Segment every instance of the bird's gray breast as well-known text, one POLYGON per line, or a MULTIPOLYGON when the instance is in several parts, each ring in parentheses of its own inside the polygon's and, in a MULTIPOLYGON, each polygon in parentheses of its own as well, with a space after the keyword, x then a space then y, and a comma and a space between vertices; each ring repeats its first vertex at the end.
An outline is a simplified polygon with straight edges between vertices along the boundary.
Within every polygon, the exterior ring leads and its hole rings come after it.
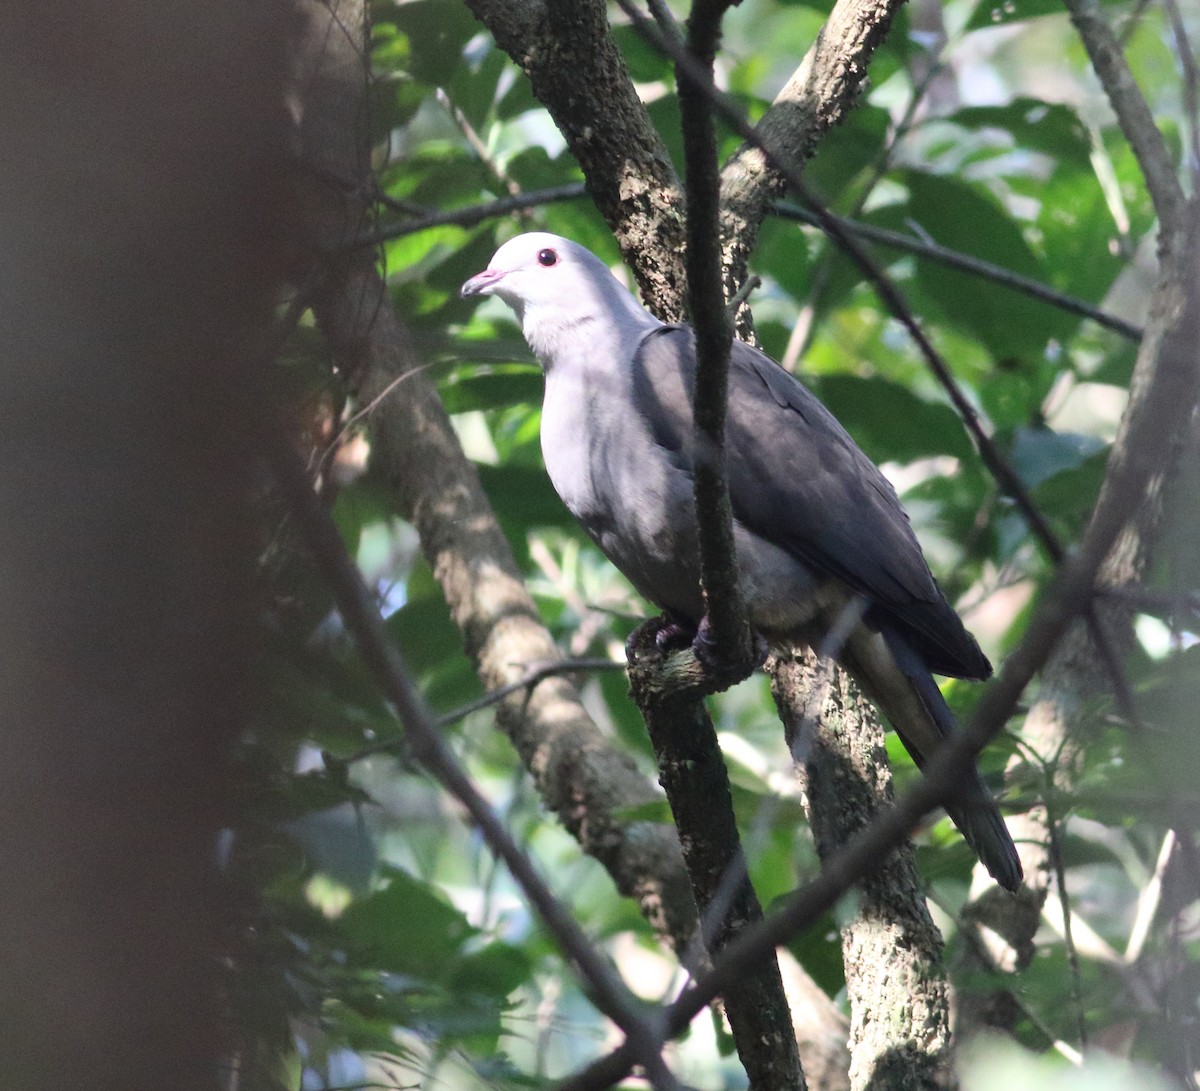
POLYGON ((691 477, 681 460, 659 447, 635 405, 628 372, 598 374, 587 369, 555 367, 547 376, 541 428, 541 442, 546 468, 558 495, 595 543, 645 598, 663 608, 697 621, 702 613, 691 477))

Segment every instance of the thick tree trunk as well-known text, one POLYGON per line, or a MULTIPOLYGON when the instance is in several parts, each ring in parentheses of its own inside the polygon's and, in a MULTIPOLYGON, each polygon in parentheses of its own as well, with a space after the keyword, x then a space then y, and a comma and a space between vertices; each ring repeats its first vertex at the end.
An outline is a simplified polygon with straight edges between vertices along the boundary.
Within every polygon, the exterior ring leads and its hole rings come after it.
MULTIPOLYGON (((855 1091, 952 1087, 948 994, 942 962, 942 939, 929 914, 911 845, 905 844, 861 884, 858 905, 841 927, 847 987, 851 1006, 850 1086, 855 1091)), ((880 721, 843 671, 815 662, 808 654, 776 659, 772 667, 773 693, 787 729, 819 855, 823 860, 836 854, 848 839, 894 800, 880 721)))
POLYGON ((229 822, 228 746, 244 722, 252 653, 254 542, 247 495, 259 421, 264 335, 282 273, 289 152, 283 99, 290 5, 219 0, 193 7, 126 0, 85 2, 7 7, 0 45, 0 193, 0 319, 4 382, 0 492, 0 717, 0 768, 0 883, 4 937, 0 969, 0 1067, 7 1087, 47 1091, 83 1084, 100 1091, 214 1088, 221 1079, 220 935, 230 913, 217 869, 217 831, 229 822))

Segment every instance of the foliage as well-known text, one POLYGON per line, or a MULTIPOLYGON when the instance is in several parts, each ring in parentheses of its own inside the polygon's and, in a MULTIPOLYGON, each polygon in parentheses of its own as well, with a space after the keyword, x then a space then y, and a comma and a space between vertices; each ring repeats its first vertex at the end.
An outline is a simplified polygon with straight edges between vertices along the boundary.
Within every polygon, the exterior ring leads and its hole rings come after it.
MULTIPOLYGON (((269 700, 244 748, 248 820, 231 838, 228 871, 253 896, 229 988, 242 1024, 276 1050, 248 1075, 297 1087, 544 1085, 595 1055, 606 1031, 505 873, 397 747, 362 755, 400 730, 353 654, 305 560, 277 533, 266 570, 274 600, 269 700)), ((947 43, 935 49, 902 18, 873 64, 873 85, 862 107, 822 145, 808 176, 834 210, 986 259, 1089 302, 1140 318, 1155 218, 1128 150, 1088 79, 1085 59, 1057 3, 1023 0, 999 6, 964 2, 946 6, 947 43)), ((999 494, 933 379, 847 259, 811 228, 771 219, 751 265, 765 282, 752 300, 764 347, 795 365, 866 450, 893 474, 944 588, 997 662, 1017 637, 1051 569, 1007 497, 999 494)), ((616 264, 616 244, 585 199, 469 226, 438 226, 383 243, 378 251, 400 313, 414 332, 556 639, 572 654, 620 657, 624 638, 647 609, 571 523, 539 468, 537 374, 511 317, 499 303, 464 303, 456 290, 514 232, 536 227, 576 238, 616 264)), ((1089 717, 1079 797, 1055 801, 1065 824, 1064 859, 1083 965, 1078 999, 1062 934, 1044 928, 1035 964, 1017 982, 1019 1042, 1035 1053, 1076 1038, 1079 1022, 1106 1047, 1178 1073, 1177 1045, 1159 1024, 1195 1033, 1200 957, 1192 890, 1167 889, 1140 959, 1122 958, 1168 826, 1163 789, 1189 794, 1200 763, 1195 746, 1147 757, 1101 692, 1089 717)), ((1120 336, 1031 297, 912 255, 877 251, 1059 535, 1075 541, 1094 502, 1132 363, 1132 349, 1120 336)), ((374 6, 372 132, 378 143, 379 183, 387 200, 441 212, 581 177, 525 81, 464 8, 446 0, 380 1, 374 6)), ((678 973, 633 907, 542 809, 487 709, 446 723, 446 736, 578 919, 648 998, 678 987, 678 973)), ((391 630, 436 710, 447 713, 478 695, 478 685, 435 584, 385 488, 367 471, 341 487, 334 512, 345 539, 379 587, 391 630)), ((816 870, 766 685, 755 678, 713 703, 728 752, 754 879, 765 904, 816 870)), ((811 39, 827 6, 747 0, 728 16, 723 78, 757 116, 811 39)), ((1190 637, 1145 620, 1143 654, 1128 667, 1146 722, 1172 741, 1195 706, 1193 656, 1164 654, 1190 637)), ((921 834, 921 860, 950 943, 973 861, 944 820, 921 834)), ((1174 67, 1160 62, 1163 13, 1116 5, 1143 88, 1172 132, 1174 67)), ((678 156, 677 108, 667 66, 629 30, 617 37, 668 144, 678 156)), ((586 683, 596 712, 652 779, 652 756, 619 674, 586 683)), ((683 1077, 705 1088, 738 1083, 711 1027, 699 1022, 676 1054, 683 1077)), ((798 938, 791 949, 833 997, 841 987, 838 934, 832 920, 798 938)), ((901 782, 915 773, 901 747, 888 747, 901 782)), ((946 689, 959 712, 976 698, 969 686, 946 689)), ((1006 755, 999 747, 984 766, 997 779, 1006 755)), ((1013 788, 1027 802, 1041 784, 1013 788)))

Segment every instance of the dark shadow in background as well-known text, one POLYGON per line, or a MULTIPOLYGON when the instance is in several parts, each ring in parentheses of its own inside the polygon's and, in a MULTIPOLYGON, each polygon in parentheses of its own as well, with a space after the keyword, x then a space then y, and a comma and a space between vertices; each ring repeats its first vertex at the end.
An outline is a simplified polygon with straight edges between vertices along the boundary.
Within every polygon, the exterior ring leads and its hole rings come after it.
POLYGON ((284 97, 291 6, 283 0, 203 0, 197 3, 55 0, 6 6, 0 41, 0 1081, 6 1088, 183 1089, 216 1086, 220 1053, 216 934, 224 908, 214 856, 214 831, 228 819, 225 752, 248 703, 253 540, 244 496, 260 413, 261 352, 271 297, 285 264, 288 117, 284 97))

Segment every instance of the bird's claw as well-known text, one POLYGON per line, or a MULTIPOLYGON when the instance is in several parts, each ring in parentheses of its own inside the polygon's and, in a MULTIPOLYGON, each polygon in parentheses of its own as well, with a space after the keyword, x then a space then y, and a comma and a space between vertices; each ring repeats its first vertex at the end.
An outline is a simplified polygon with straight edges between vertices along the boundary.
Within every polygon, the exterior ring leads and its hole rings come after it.
POLYGON ((666 620, 655 634, 655 643, 658 650, 664 654, 685 648, 694 643, 697 633, 692 627, 682 623, 666 620))
MULTIPOLYGON (((707 614, 701 621, 691 642, 693 651, 700 663, 710 672, 720 674, 729 670, 729 657, 721 653, 711 631, 711 627, 707 614)), ((768 644, 759 634, 751 632, 752 646, 752 670, 762 666, 768 655, 768 644)))

